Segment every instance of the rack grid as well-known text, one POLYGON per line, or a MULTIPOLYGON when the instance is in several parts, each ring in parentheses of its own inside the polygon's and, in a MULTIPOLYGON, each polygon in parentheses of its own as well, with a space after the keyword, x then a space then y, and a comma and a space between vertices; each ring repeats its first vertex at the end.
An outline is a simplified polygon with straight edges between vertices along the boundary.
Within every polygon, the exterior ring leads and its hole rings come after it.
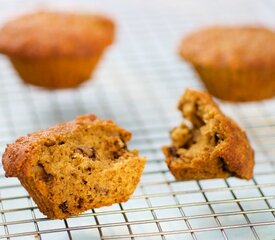
POLYGON ((0 5, 0 24, 17 14, 35 9, 46 8, 89 10, 95 9, 111 14, 118 24, 118 32, 116 42, 105 55, 92 80, 75 89, 58 91, 50 91, 22 84, 6 57, 0 56, 0 155, 4 151, 6 144, 11 142, 17 137, 60 122, 70 120, 81 114, 92 112, 102 118, 111 118, 134 134, 129 147, 140 149, 140 154, 148 157, 148 162, 137 190, 128 202, 91 210, 80 215, 63 220, 48 220, 40 211, 16 178, 5 178, 2 166, 0 172, 0 239, 6 239, 143 239, 262 239, 275 239, 275 101, 271 100, 254 103, 232 104, 217 100, 224 112, 233 118, 246 130, 256 153, 256 162, 254 178, 249 182, 235 178, 194 181, 175 181, 165 165, 160 146, 169 143, 168 131, 182 120, 176 109, 177 101, 186 87, 199 89, 203 88, 192 68, 177 57, 177 48, 180 38, 198 27, 210 24, 234 24, 257 23, 274 26, 275 18, 275 1, 250 0, 230 1, 223 0, 205 1, 201 0, 139 1, 114 0, 90 1, 37 1, 1 0, 0 5))

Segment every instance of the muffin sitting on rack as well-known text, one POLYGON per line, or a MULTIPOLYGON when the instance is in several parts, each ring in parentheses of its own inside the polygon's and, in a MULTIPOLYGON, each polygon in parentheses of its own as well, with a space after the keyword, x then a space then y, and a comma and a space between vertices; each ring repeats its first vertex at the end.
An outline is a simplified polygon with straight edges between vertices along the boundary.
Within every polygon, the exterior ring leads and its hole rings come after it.
POLYGON ((113 21, 103 16, 88 14, 81 14, 65 12, 37 12, 20 17, 7 23, 0 31, 0 51, 8 56, 18 73, 25 82, 35 85, 53 89, 74 87, 89 79, 91 74, 95 68, 105 49, 113 42, 115 29, 113 21))
POLYGON ((131 133, 119 127, 112 121, 99 119, 94 115, 89 114, 77 118, 73 121, 59 124, 53 127, 39 131, 17 139, 16 142, 8 145, 3 156, 3 165, 7 177, 18 177, 22 184, 33 198, 42 212, 50 218, 55 218, 62 219, 82 212, 89 209, 127 201, 135 189, 140 179, 145 163, 145 158, 139 156, 137 150, 132 151, 128 149, 126 143, 131 139, 131 133))
POLYGON ((235 176, 248 180, 253 177, 254 157, 254 152, 249 142, 245 132, 231 119, 223 114, 219 108, 212 100, 209 94, 189 89, 188 89, 181 98, 177 107, 182 113, 187 123, 183 123, 171 131, 172 144, 169 146, 164 146, 163 151, 165 155, 167 165, 177 180, 203 179, 214 178, 226 178, 230 176, 235 176))
POLYGON ((254 101, 274 97, 275 95, 275 32, 265 28, 259 27, 210 27, 191 34, 182 41, 180 48, 180 55, 186 60, 192 63, 210 93, 218 98, 231 101, 254 101))

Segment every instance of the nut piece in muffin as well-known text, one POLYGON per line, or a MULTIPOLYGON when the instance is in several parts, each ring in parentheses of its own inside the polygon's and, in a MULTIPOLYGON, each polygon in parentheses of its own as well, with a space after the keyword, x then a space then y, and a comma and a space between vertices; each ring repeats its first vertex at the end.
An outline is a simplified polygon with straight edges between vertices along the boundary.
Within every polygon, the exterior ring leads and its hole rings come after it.
POLYGON ((219 26, 206 28, 191 34, 182 41, 180 47, 180 55, 186 60, 192 64, 209 92, 216 97, 224 100, 233 101, 255 101, 275 97, 275 32, 271 30, 261 27, 253 27, 245 26, 239 27, 227 26, 219 26))
POLYGON ((98 119, 93 115, 85 115, 77 118, 73 121, 59 124, 53 127, 33 133, 23 137, 18 138, 15 143, 8 145, 3 155, 2 161, 7 177, 17 177, 29 193, 36 203, 41 211, 50 218, 64 219, 70 216, 78 214, 86 210, 103 206, 107 206, 117 203, 127 201, 135 189, 139 181, 146 161, 144 157, 139 157, 137 150, 130 151, 127 147, 126 142, 130 140, 132 134, 118 126, 113 122, 109 120, 102 120, 98 119))
POLYGON ((250 145, 247 137, 244 131, 231 119, 224 115, 216 104, 212 100, 209 94, 189 89, 188 89, 179 101, 178 108, 182 113, 187 122, 182 124, 171 131, 172 144, 169 146, 164 146, 162 150, 166 158, 166 162, 170 170, 177 180, 182 180, 220 178, 225 178, 233 176, 249 180, 253 177, 254 157, 254 152, 250 145))
POLYGON ((27 83, 52 89, 65 88, 74 87, 89 79, 106 48, 113 42, 115 29, 113 21, 103 16, 90 14, 81 14, 66 12, 38 12, 25 15, 17 18, 5 24, 0 31, 0 52, 7 55, 10 59, 14 67, 23 80, 27 83))

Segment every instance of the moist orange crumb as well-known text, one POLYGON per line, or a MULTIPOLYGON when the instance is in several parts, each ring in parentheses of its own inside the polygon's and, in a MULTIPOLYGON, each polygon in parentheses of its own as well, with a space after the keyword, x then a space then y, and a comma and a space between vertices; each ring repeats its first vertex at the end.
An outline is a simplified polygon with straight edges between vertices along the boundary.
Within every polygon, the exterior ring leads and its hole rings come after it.
POLYGON ((17 177, 32 197, 41 211, 50 218, 56 218, 61 219, 78 214, 88 209, 111 205, 113 204, 127 201, 135 189, 140 179, 145 163, 145 158, 139 157, 137 150, 129 151, 126 144, 131 139, 131 133, 121 128, 111 121, 97 119, 95 115, 85 115, 79 117, 73 121, 59 124, 53 127, 18 138, 15 143, 9 144, 6 149, 2 161, 7 177, 17 177))
POLYGON ((182 96, 179 102, 178 108, 182 113, 187 122, 181 124, 170 132, 172 144, 162 148, 164 154, 166 158, 166 162, 170 170, 177 180, 181 180, 219 178, 225 178, 233 176, 249 180, 253 177, 254 157, 254 152, 244 131, 231 119, 223 114, 217 105, 214 103, 209 94, 189 89, 182 96))

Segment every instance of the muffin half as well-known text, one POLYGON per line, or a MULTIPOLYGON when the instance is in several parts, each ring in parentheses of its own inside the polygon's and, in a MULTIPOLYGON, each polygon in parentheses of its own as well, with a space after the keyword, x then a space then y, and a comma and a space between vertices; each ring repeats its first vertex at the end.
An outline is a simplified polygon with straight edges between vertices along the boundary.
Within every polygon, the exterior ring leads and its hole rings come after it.
POLYGON ((100 120, 93 115, 88 115, 79 117, 73 121, 59 124, 51 128, 39 131, 17 139, 15 143, 8 145, 2 159, 3 164, 7 177, 17 177, 29 193, 36 203, 41 211, 50 218, 56 218, 61 219, 78 214, 86 210, 99 207, 127 201, 135 189, 140 179, 145 163, 145 158, 139 157, 137 150, 130 151, 127 147, 126 142, 130 140, 131 134, 127 131, 119 127, 112 121, 100 120))
POLYGON ((178 108, 182 113, 186 121, 171 131, 172 144, 168 146, 164 146, 162 150, 166 158, 166 162, 170 170, 177 180, 181 180, 219 178, 225 178, 234 176, 245 179, 251 179, 253 175, 254 159, 254 152, 244 131, 231 119, 224 115, 216 104, 212 100, 209 94, 189 89, 188 89, 181 98, 179 102, 178 108))

